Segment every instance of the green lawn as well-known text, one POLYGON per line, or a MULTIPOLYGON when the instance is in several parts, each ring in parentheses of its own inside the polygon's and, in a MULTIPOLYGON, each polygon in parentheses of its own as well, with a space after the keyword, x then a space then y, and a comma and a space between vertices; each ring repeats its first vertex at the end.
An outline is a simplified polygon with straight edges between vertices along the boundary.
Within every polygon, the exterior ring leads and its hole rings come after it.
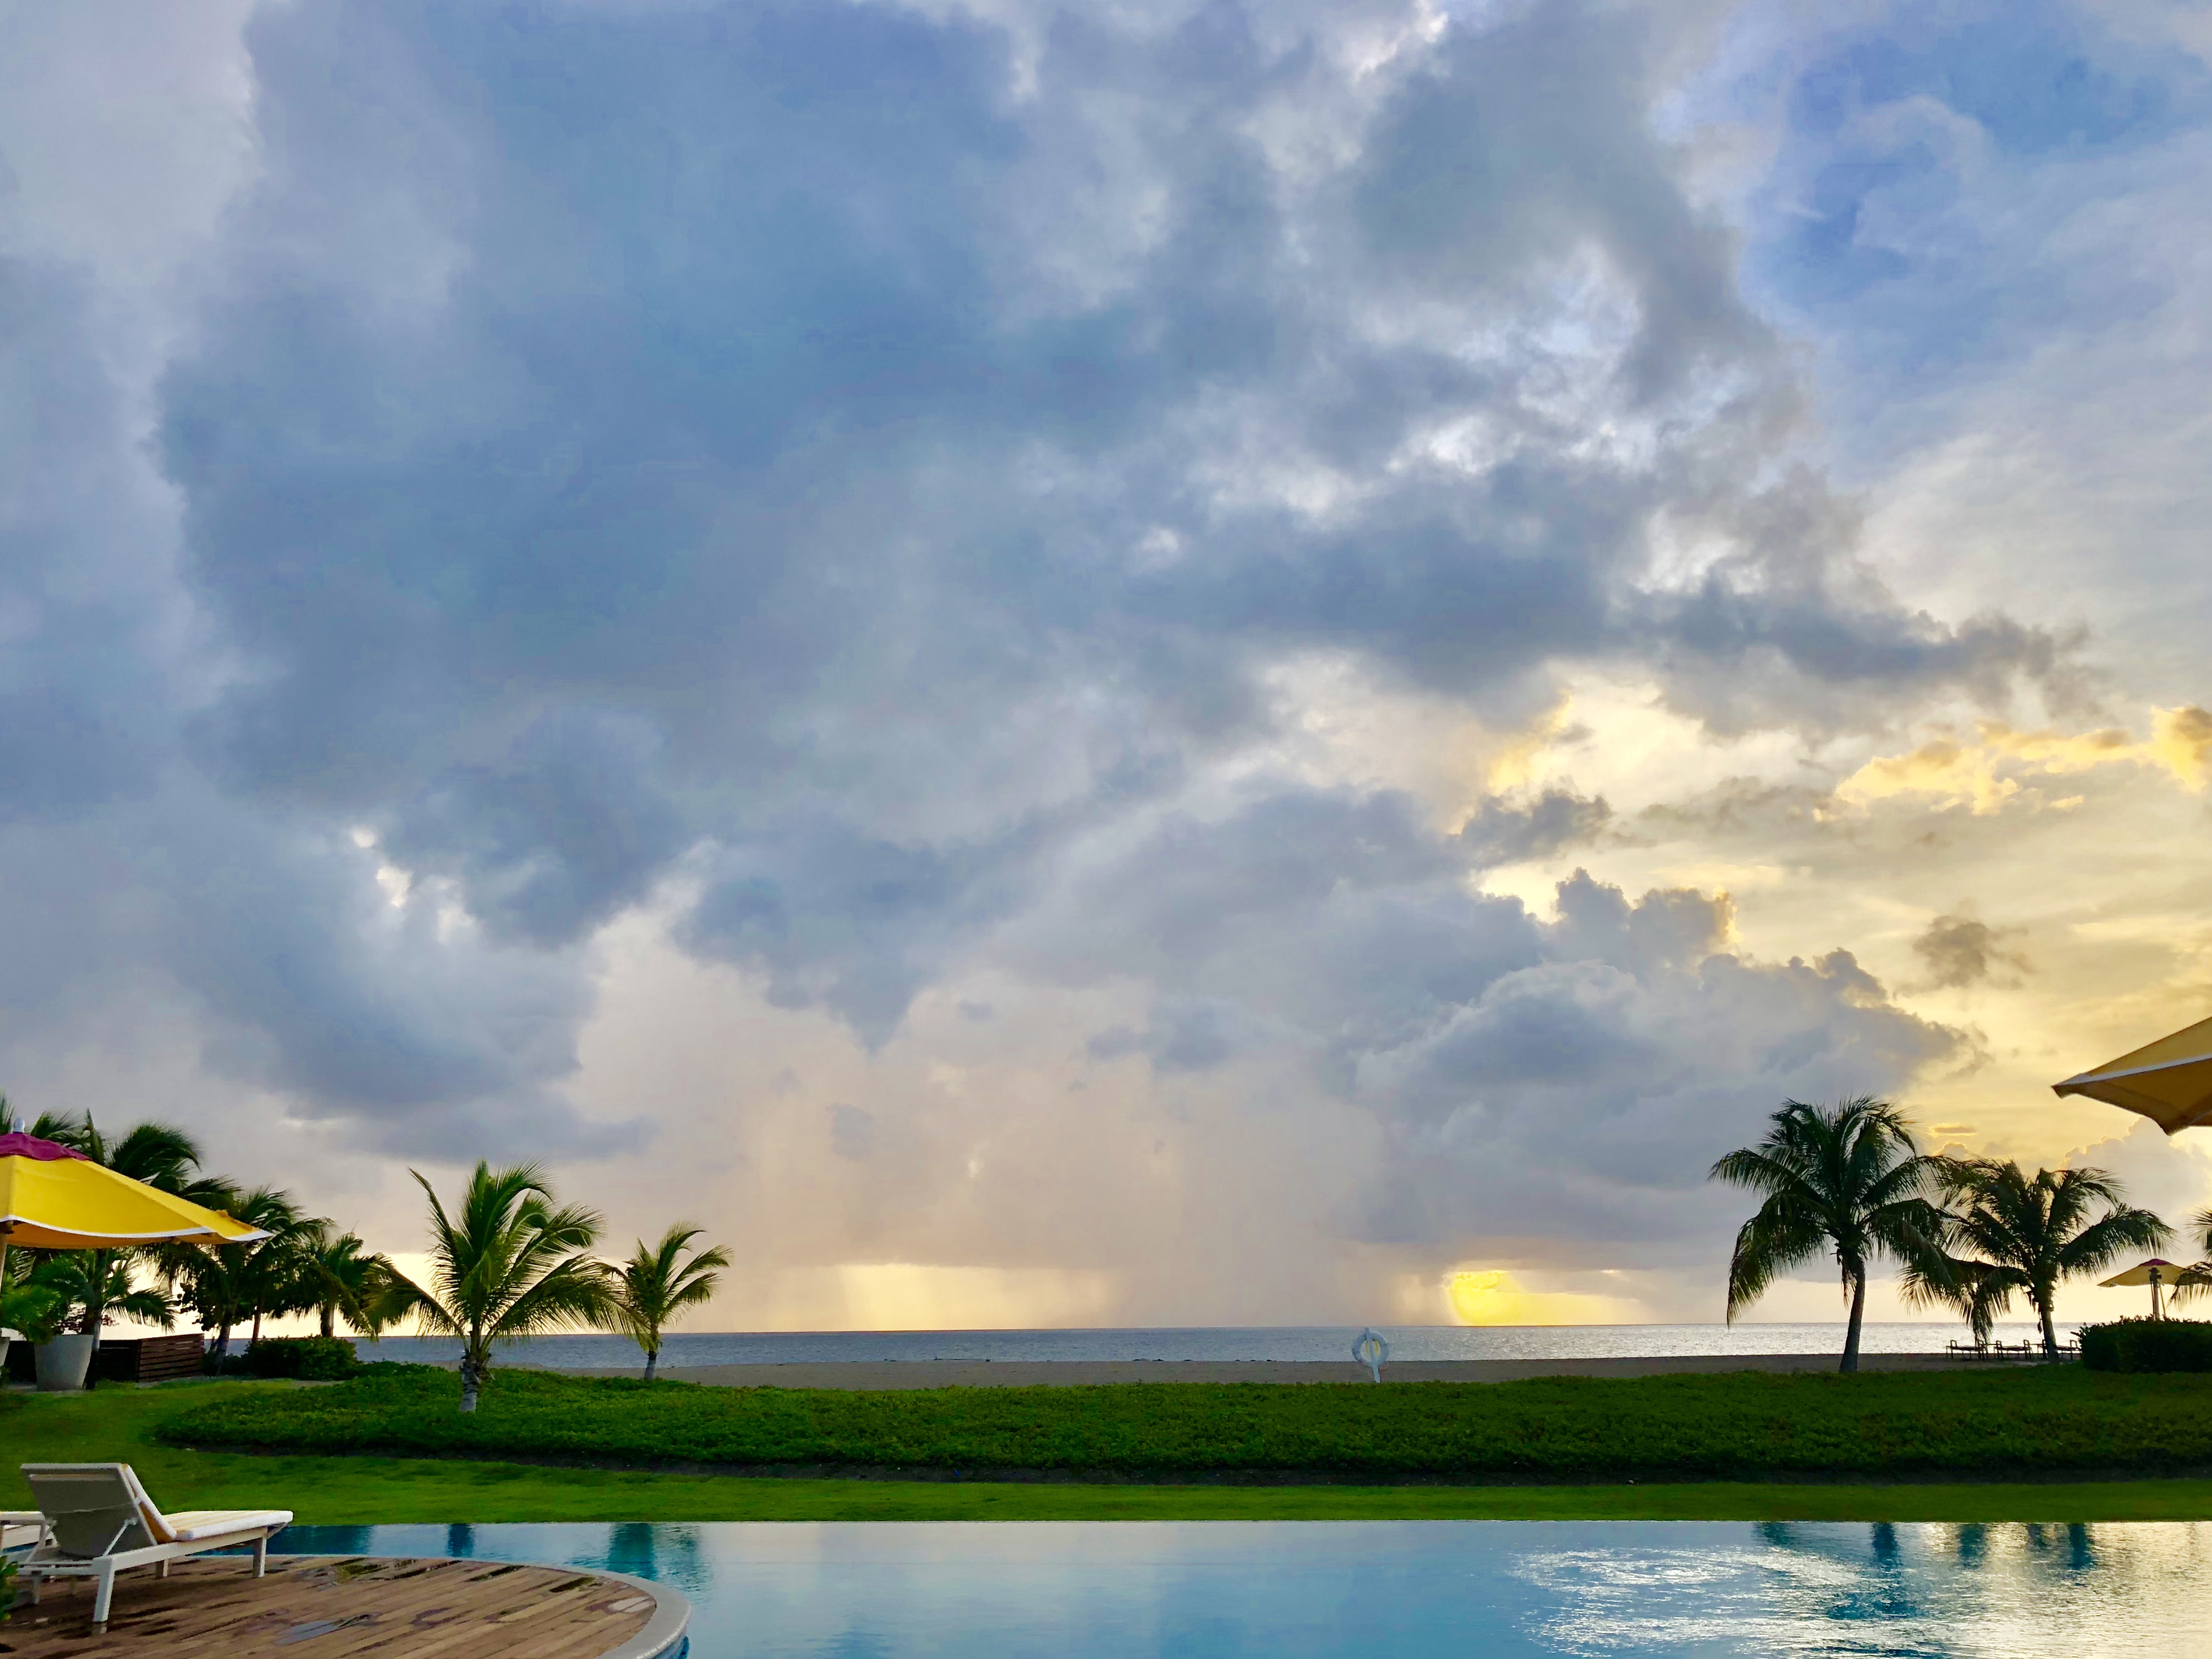
POLYGON ((1974 1373, 1674 1375, 1636 1379, 1549 1378, 1500 1384, 1170 1385, 862 1391, 712 1388, 512 1370, 495 1377, 475 1415, 457 1413, 458 1379, 430 1368, 394 1368, 331 1387, 226 1393, 181 1413, 166 1431, 178 1443, 300 1452, 356 1451, 575 1462, 629 1468, 677 1464, 786 1473, 926 1470, 967 1475, 1042 1471, 1189 1480, 1253 1476, 1375 1483, 1425 1479, 1582 1484, 1598 1481, 2176 1476, 2212 1470, 2212 1375, 2115 1376, 2069 1366, 1974 1373))
POLYGON ((143 1389, 109 1386, 84 1397, 0 1396, 0 1508, 28 1502, 14 1464, 25 1461, 131 1461, 161 1500, 176 1507, 289 1506, 303 1522, 567 1521, 1617 1518, 1620 1519, 2048 1521, 2212 1518, 2212 1481, 2172 1479, 2048 1483, 1813 1484, 1731 1482, 1584 1485, 1251 1486, 755 1479, 387 1455, 267 1455, 171 1445, 155 1437, 155 1425, 199 1407, 273 1395, 297 1398, 336 1391, 213 1381, 143 1389))

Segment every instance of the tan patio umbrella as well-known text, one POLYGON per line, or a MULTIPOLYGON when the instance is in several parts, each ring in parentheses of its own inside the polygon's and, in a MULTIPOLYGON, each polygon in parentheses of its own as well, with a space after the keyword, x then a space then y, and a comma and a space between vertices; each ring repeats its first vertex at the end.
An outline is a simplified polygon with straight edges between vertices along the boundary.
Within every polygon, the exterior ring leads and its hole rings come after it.
POLYGON ((2188 1270, 2178 1265, 2153 1257, 2112 1277, 2099 1282, 2103 1287, 2149 1285, 2152 1294, 2152 1318, 2161 1319, 2166 1316, 2160 1300, 2161 1286, 2179 1286, 2188 1270))
POLYGON ((2058 1096, 2081 1095, 2118 1106, 2149 1118, 2170 1135, 2212 1119, 2212 1019, 2206 1019, 2052 1086, 2058 1096))

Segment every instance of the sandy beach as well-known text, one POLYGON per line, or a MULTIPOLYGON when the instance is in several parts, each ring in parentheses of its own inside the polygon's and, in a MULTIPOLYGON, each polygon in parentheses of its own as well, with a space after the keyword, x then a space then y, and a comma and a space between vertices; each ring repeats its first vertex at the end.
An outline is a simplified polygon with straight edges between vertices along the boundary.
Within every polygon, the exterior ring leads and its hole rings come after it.
MULTIPOLYGON (((1176 1361, 1079 1362, 895 1361, 891 1362, 741 1364, 662 1368, 662 1377, 716 1386, 870 1390, 970 1387, 1065 1386, 1133 1383, 1347 1383, 1368 1382, 1368 1372, 1351 1362, 1176 1361)), ((1786 1354, 1395 1363, 1384 1367, 1384 1379, 1392 1382, 1497 1382, 1543 1376, 1633 1377, 1678 1373, 1833 1371, 1838 1363, 1833 1354, 1786 1354)), ((1986 1369, 1999 1362, 1958 1360, 1939 1353, 1863 1354, 1860 1364, 1865 1371, 1986 1369)), ((568 1373, 599 1376, 635 1376, 638 1370, 603 1368, 568 1373)))

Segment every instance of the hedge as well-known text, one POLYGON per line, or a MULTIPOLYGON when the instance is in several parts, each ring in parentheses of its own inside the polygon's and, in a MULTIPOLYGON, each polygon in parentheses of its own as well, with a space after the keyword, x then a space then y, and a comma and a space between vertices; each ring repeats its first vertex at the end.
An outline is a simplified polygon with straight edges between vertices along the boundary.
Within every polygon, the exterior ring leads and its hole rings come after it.
POLYGON ((246 1350, 244 1369, 246 1374, 258 1378, 337 1382, 355 1376, 362 1367, 351 1341, 335 1337, 265 1338, 253 1343, 246 1350))
POLYGON ((2197 1373, 2212 1371, 2212 1322, 2138 1317, 2083 1328, 2079 1335, 2084 1366, 2095 1370, 2127 1373, 2197 1373))
POLYGON ((353 1381, 313 1389, 255 1391, 197 1403, 155 1431, 170 1443, 306 1452, 574 1460, 624 1467, 1093 1471, 1168 1479, 1236 1472, 1334 1479, 1555 1480, 1583 1476, 1687 1479, 1972 1475, 2040 1479, 2060 1473, 2185 1474, 2212 1468, 2212 1378, 2099 1376, 2069 1364, 1988 1372, 1674 1376, 1632 1380, 1564 1378, 1492 1384, 1221 1385, 1189 1383, 861 1391, 714 1388, 502 1370, 490 1380, 477 1413, 459 1414, 458 1379, 448 1371, 370 1369, 353 1381))

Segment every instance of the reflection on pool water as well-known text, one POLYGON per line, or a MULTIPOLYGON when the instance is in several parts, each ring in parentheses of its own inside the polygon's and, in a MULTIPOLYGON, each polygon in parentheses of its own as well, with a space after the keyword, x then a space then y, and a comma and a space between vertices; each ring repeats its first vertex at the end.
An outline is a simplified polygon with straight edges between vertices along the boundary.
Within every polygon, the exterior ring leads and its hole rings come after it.
POLYGON ((1390 1659, 1552 1655, 1966 1656, 2088 1659, 2212 1654, 2212 1524, 2008 1525, 1439 1522, 1435 1522, 901 1523, 297 1527, 278 1540, 290 1553, 460 1555, 611 1568, 677 1585, 693 1602, 693 1659, 994 1659, 1389 1656, 1390 1659))

